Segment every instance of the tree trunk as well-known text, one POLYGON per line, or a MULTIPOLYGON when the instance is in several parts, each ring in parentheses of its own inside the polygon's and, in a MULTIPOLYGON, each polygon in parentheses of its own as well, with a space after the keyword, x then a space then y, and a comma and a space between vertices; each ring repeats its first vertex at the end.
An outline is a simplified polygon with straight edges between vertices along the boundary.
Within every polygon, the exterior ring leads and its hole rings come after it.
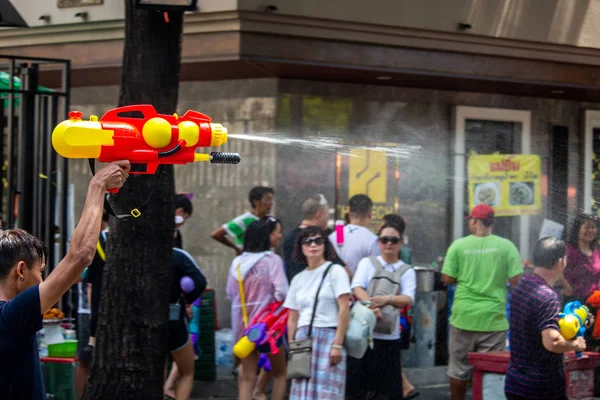
MULTIPOLYGON (((111 221, 98 324, 96 335, 97 341, 89 376, 85 399, 162 399, 165 363, 167 351, 168 283, 172 259, 172 249, 174 226, 174 182, 172 166, 161 166, 154 176, 141 175, 131 176, 117 196, 117 201, 137 207, 144 203, 153 189, 149 204, 140 217, 111 221)), ((169 13, 167 22, 163 12, 135 9, 135 0, 126 0, 126 19, 124 53, 119 105, 153 104, 159 113, 170 114, 176 112, 181 58, 181 42, 183 13, 169 13)))

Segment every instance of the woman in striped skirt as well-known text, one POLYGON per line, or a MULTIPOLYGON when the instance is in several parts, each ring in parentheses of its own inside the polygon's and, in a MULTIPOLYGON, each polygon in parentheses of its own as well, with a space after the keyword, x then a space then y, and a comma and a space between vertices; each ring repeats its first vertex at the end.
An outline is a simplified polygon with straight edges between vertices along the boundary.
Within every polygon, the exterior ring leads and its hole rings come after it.
POLYGON ((343 347, 344 337, 348 327, 350 286, 349 277, 343 267, 328 261, 334 259, 336 254, 325 233, 321 228, 314 226, 304 229, 300 234, 294 252, 295 262, 307 265, 306 269, 293 277, 284 305, 290 312, 288 323, 288 337, 290 341, 306 339, 312 318, 312 367, 310 379, 293 379, 289 399, 307 400, 312 399, 343 399, 345 394, 346 368, 346 353, 343 347), (313 308, 318 294, 317 307, 313 317, 313 308), (321 281, 323 282, 318 292, 321 281))

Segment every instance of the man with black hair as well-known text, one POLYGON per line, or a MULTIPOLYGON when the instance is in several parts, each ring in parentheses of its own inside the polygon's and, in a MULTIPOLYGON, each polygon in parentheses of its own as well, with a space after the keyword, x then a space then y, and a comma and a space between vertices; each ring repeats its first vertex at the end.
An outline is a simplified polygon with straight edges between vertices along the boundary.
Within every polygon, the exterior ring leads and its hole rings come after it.
POLYGON ((273 188, 260 186, 252 188, 249 193, 248 199, 253 210, 243 214, 224 224, 212 232, 211 237, 215 240, 235 250, 236 255, 240 255, 242 251, 245 229, 253 222, 270 214, 273 204, 274 192, 273 188))
MULTIPOLYGON (((372 213, 373 201, 366 195, 362 194, 358 194, 349 199, 349 223, 344 226, 344 242, 342 246, 334 245, 336 251, 340 257, 345 263, 351 273, 354 274, 361 259, 374 255, 380 254, 377 244, 377 236, 370 230, 372 218, 372 213)), ((329 238, 332 243, 336 243, 335 237, 336 233, 334 232, 330 234, 329 238)))
POLYGON ((519 253, 511 241, 492 234, 492 228, 495 217, 494 210, 487 204, 478 204, 467 218, 471 235, 455 240, 448 250, 442 271, 442 281, 446 284, 457 284, 451 312, 449 340, 449 359, 448 372, 452 400, 463 400, 472 374, 472 368, 468 362, 468 352, 481 352, 504 351, 506 343, 506 332, 508 328, 508 321, 506 317, 507 280, 513 288, 523 271, 519 253))
POLYGON ((118 161, 106 165, 93 176, 90 182, 82 215, 73 233, 67 254, 43 282, 42 273, 45 268, 48 253, 47 248, 41 241, 23 230, 13 229, 0 231, 0 396, 3 400, 46 399, 46 395, 39 357, 36 334, 42 327, 42 315, 49 309, 79 280, 84 269, 92 262, 96 249, 97 240, 100 233, 105 193, 109 190, 122 187, 129 174, 130 166, 129 161, 118 161))
POLYGON ((174 199, 175 207, 175 223, 174 242, 173 247, 182 249, 182 237, 181 233, 179 229, 193 214, 193 206, 191 200, 187 194, 177 194, 174 199))
POLYGON ((566 392, 563 359, 563 353, 571 351, 585 351, 586 343, 583 337, 578 337, 573 340, 567 340, 561 335, 558 323, 558 315, 560 311, 560 302, 557 294, 553 289, 553 285, 562 275, 566 262, 566 246, 564 242, 553 237, 546 237, 539 240, 534 247, 533 256, 534 271, 520 280, 512 291, 510 323, 511 356, 505 383, 505 393, 508 400, 532 399, 567 400, 566 392))

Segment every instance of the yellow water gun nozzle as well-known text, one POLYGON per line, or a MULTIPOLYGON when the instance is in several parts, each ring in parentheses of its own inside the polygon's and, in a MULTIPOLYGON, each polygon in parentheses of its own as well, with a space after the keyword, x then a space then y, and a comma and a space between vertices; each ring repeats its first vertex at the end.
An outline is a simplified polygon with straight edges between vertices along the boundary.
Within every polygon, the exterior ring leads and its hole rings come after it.
POLYGON ((214 123, 210 123, 212 133, 211 146, 220 146, 226 143, 227 141, 227 135, 228 133, 227 128, 224 127, 220 124, 214 123))

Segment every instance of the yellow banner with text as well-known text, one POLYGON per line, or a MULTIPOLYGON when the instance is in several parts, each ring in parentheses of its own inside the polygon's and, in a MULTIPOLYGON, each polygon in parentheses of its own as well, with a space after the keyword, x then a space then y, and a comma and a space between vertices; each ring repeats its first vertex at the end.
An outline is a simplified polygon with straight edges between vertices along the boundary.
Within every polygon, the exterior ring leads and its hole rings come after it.
POLYGON ((505 155, 495 154, 493 155, 474 155, 469 157, 467 168, 468 172, 469 210, 479 204, 488 204, 494 208, 496 216, 536 215, 541 213, 541 158, 537 155, 505 155))

